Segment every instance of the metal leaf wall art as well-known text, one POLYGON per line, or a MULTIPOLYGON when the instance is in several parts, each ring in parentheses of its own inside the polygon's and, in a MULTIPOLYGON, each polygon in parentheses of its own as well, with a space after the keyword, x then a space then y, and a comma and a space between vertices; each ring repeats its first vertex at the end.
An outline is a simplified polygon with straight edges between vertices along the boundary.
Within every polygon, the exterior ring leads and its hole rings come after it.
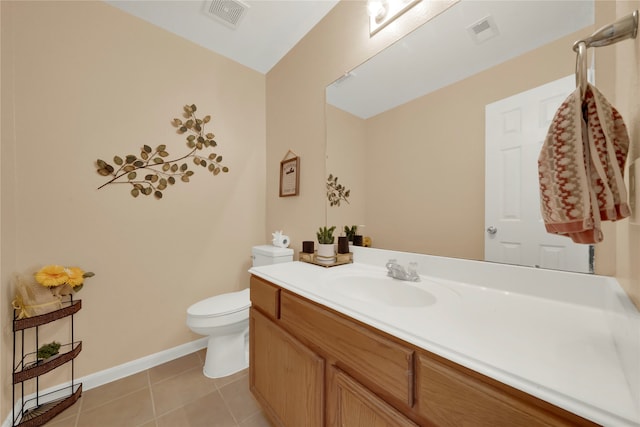
POLYGON ((187 184, 194 173, 190 168, 190 163, 204 168, 215 176, 221 172, 226 173, 230 170, 222 164, 223 157, 212 150, 217 146, 214 134, 205 132, 205 125, 211 121, 209 114, 199 120, 196 116, 197 107, 193 104, 184 106, 183 111, 184 120, 177 118, 173 119, 172 125, 177 128, 177 134, 186 134, 186 145, 189 150, 186 154, 174 159, 169 159, 170 155, 165 144, 158 145, 154 148, 146 144, 142 146, 139 155, 131 154, 123 156, 114 155, 112 163, 100 159, 96 160, 96 170, 101 176, 110 177, 109 181, 97 188, 100 189, 110 184, 128 184, 131 188, 130 193, 133 197, 154 195, 155 199, 161 199, 165 190, 176 183, 178 179, 187 184))
POLYGON ((340 206, 341 201, 349 202, 348 198, 350 197, 350 190, 343 185, 338 183, 338 177, 331 174, 329 174, 326 184, 327 193, 326 193, 328 201, 330 202, 330 206, 340 206))

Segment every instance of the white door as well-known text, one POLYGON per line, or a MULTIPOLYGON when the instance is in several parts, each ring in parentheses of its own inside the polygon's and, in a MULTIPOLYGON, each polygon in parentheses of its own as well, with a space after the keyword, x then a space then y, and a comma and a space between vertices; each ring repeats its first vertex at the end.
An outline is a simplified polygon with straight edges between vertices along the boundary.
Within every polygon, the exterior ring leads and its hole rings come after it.
POLYGON ((575 77, 572 75, 487 105, 485 111, 485 260, 505 263, 579 272, 590 272, 590 246, 573 243, 569 238, 546 233, 540 211, 537 159, 550 124, 558 107, 575 88, 575 77))

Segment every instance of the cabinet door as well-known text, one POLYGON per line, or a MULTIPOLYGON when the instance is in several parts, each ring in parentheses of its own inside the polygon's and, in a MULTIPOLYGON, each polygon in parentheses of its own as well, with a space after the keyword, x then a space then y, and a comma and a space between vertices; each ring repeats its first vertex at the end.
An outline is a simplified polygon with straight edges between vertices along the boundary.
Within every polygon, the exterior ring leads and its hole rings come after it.
POLYGON ((336 420, 330 424, 339 427, 419 427, 398 411, 339 369, 333 367, 333 391, 330 398, 335 406, 331 411, 336 420))
POLYGON ((594 426, 591 422, 568 413, 564 414, 571 419, 563 419, 537 405, 537 399, 531 397, 527 400, 521 399, 478 380, 465 373, 431 357, 419 355, 417 367, 417 401, 416 408, 419 414, 437 426, 448 427, 470 426, 477 427, 504 427, 525 426, 529 427, 570 426, 594 426))
POLYGON ((276 425, 284 427, 320 427, 324 425, 324 360, 281 329, 264 315, 252 308, 250 318, 250 389, 267 414, 276 425))

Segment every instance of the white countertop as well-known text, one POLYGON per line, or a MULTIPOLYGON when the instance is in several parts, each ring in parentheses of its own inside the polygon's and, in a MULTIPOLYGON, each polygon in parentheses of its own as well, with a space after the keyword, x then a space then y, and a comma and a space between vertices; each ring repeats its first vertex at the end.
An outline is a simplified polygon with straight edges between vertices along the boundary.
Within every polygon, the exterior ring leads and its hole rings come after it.
MULTIPOLYGON (((580 303, 570 302, 565 294, 559 299, 513 291, 507 286, 491 287, 446 279, 440 270, 437 276, 421 274, 421 282, 399 282, 426 290, 437 299, 435 303, 424 307, 393 307, 348 297, 335 290, 336 277, 344 275, 386 276, 384 265, 357 263, 329 268, 325 268, 302 262, 292 262, 252 268, 250 273, 420 347, 575 413, 605 426, 640 426, 640 410, 637 395, 640 384, 640 373, 633 368, 634 360, 640 365, 636 339, 640 339, 640 317, 635 309, 625 305, 624 310, 617 309, 612 312, 602 307, 582 301, 586 297, 580 296, 580 303), (611 331, 612 324, 631 333, 626 336, 611 331), (633 342, 620 344, 620 339, 629 339, 633 342)), ((532 278, 519 280, 519 274, 538 274, 534 268, 531 273, 505 266, 513 282, 525 282, 532 278)), ((465 265, 466 270, 479 268, 478 277, 482 276, 483 262, 465 265)), ((419 256, 421 273, 426 269, 425 263, 438 258, 419 256)), ((595 276, 577 276, 576 280, 592 281, 595 276)), ((456 259, 453 263, 474 263, 456 259)))

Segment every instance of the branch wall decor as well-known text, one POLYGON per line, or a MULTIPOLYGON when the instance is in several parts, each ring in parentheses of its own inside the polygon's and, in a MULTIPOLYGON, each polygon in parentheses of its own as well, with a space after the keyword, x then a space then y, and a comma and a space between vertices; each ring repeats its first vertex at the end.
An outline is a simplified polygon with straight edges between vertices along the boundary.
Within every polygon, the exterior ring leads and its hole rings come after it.
POLYGON ((212 151, 217 145, 214 134, 205 132, 205 126, 211 119, 209 114, 199 120, 195 114, 197 110, 196 104, 183 106, 185 121, 177 118, 173 119, 172 125, 177 128, 177 134, 188 134, 186 138, 186 146, 190 151, 180 157, 170 160, 166 145, 161 144, 154 148, 146 144, 141 148, 140 155, 129 154, 123 157, 117 155, 113 157, 113 165, 101 159, 96 160, 96 167, 98 174, 112 178, 97 189, 100 189, 110 184, 128 184, 132 187, 130 193, 133 197, 154 195, 156 199, 161 199, 165 190, 179 179, 187 184, 194 172, 189 169, 189 162, 183 161, 191 157, 193 164, 205 168, 215 176, 221 172, 227 173, 230 168, 221 164, 223 157, 212 151), (210 153, 199 153, 203 150, 211 151, 210 153))
POLYGON ((329 174, 326 184, 327 193, 326 193, 328 201, 330 202, 330 206, 340 206, 341 201, 346 201, 344 202, 349 203, 348 199, 350 196, 350 190, 341 184, 338 183, 338 177, 331 174, 329 174))

